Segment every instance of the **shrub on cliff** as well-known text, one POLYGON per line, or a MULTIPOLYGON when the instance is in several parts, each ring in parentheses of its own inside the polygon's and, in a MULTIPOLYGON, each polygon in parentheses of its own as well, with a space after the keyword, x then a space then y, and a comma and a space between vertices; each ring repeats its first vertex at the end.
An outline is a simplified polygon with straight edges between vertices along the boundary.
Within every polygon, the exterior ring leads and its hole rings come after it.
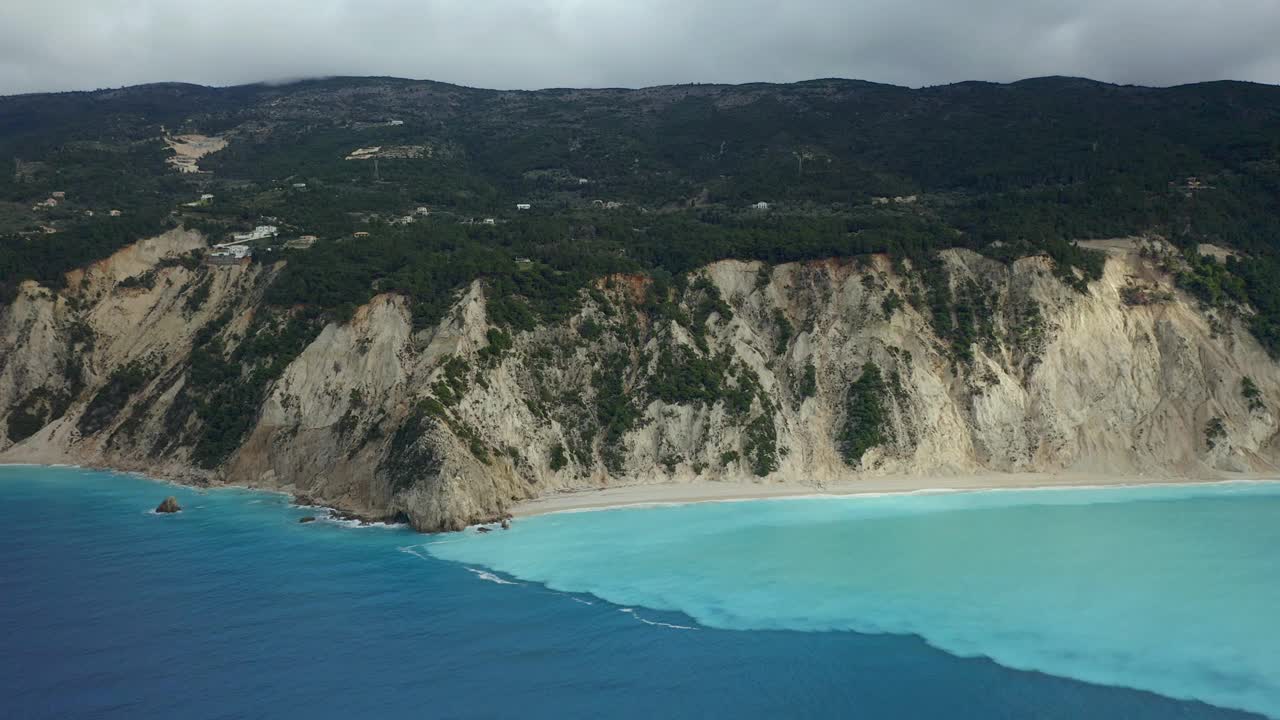
POLYGON ((845 417, 837 436, 837 445, 846 463, 857 468, 865 451, 889 441, 890 435, 887 426, 889 419, 885 404, 887 387, 879 367, 868 360, 863 367, 861 376, 850 387, 846 396, 845 417))

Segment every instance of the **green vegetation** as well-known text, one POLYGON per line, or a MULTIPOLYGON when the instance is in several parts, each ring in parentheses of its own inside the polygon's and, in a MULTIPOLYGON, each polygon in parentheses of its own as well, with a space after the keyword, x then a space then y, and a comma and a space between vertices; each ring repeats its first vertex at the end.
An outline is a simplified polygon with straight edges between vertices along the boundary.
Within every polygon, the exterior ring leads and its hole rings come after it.
POLYGON ((155 285, 155 276, 156 274, 154 270, 149 270, 138 276, 134 276, 126 278, 118 283, 118 287, 126 289, 140 288, 153 289, 155 285))
POLYGON ((37 388, 25 397, 11 412, 7 419, 6 430, 9 440, 16 443, 26 439, 36 433, 50 422, 59 418, 64 414, 72 399, 69 393, 51 391, 45 388, 37 388))
POLYGON ((188 294, 184 304, 184 311, 188 313, 193 313, 198 311, 208 299, 211 292, 212 278, 211 274, 205 273, 196 283, 194 289, 188 294))
POLYGON ((641 414, 632 397, 628 394, 624 379, 629 363, 625 355, 617 353, 604 358, 601 369, 593 374, 592 385, 595 389, 595 415, 602 430, 601 454, 607 468, 615 473, 622 470, 624 457, 621 441, 625 433, 635 426, 641 414))
POLYGON ((194 442, 193 459, 200 467, 216 468, 238 447, 255 422, 263 400, 271 385, 314 338, 322 326, 319 315, 312 311, 296 313, 260 313, 239 343, 231 347, 223 332, 232 319, 227 314, 210 321, 197 335, 184 382, 165 418, 168 434, 152 452, 158 454, 179 442, 194 442), (199 436, 187 437, 187 422, 192 412, 201 419, 199 436))
POLYGON ((487 367, 491 367, 497 364, 502 355, 513 347, 513 342, 509 333, 491 327, 486 333, 487 345, 479 353, 480 360, 487 367))
POLYGON ((444 377, 432 385, 432 390, 435 396, 432 402, 437 402, 446 407, 455 406, 466 392, 469 384, 470 368, 465 359, 455 355, 451 357, 444 365, 444 377))
POLYGON ((40 414, 36 413, 30 403, 24 402, 13 410, 7 419, 7 435, 10 441, 17 443, 33 435, 45 426, 45 418, 40 414))
POLYGON ((699 276, 692 285, 692 290, 697 296, 690 326, 694 336, 695 341, 704 353, 707 349, 706 335, 708 321, 713 314, 717 315, 721 322, 730 322, 734 316, 731 308, 723 298, 718 288, 708 279, 704 276, 699 276))
POLYGON ((1195 246, 1183 248, 1182 257, 1184 268, 1176 273, 1176 279, 1179 285, 1206 305, 1212 307, 1219 307, 1229 304, 1248 302, 1248 294, 1244 279, 1230 272, 1226 267, 1211 256, 1199 254, 1195 246))
MULTIPOLYGON (((483 289, 493 328, 473 367, 452 358, 401 442, 403 455, 428 422, 445 422, 483 460, 490 454, 449 409, 515 346, 517 333, 570 317, 587 301, 601 314, 578 324, 574 345, 632 342, 670 322, 689 330, 691 347, 663 346, 656 357, 608 351, 588 390, 547 394, 530 407, 539 417, 564 416, 565 444, 557 457, 584 462, 597 446, 611 470, 621 465, 620 439, 639 423, 642 401, 717 405, 748 426, 740 458, 763 474, 777 467, 774 416, 752 371, 710 351, 712 333, 734 315, 715 284, 694 270, 726 258, 761 261, 757 289, 780 263, 888 254, 904 283, 878 303, 887 318, 909 303, 926 317, 960 364, 997 341, 991 288, 949 272, 940 251, 962 247, 1002 262, 1044 255, 1059 278, 1082 292, 1102 274, 1104 255, 1075 245, 1076 239, 1158 233, 1175 245, 1177 282, 1206 305, 1240 316, 1269 353, 1280 355, 1280 88, 1219 82, 1164 89, 1123 87, 1064 78, 909 89, 832 79, 782 86, 685 86, 634 93, 611 91, 506 93, 392 79, 336 78, 269 87, 208 88, 164 84, 100 92, 0 97, 0 160, 15 169, 0 173, 0 305, 12 301, 25 278, 61 290, 66 272, 181 223, 217 238, 271 219, 285 235, 319 235, 310 250, 256 249, 265 300, 243 338, 228 331, 230 316, 213 319, 200 331, 186 376, 156 378, 166 389, 183 382, 165 418, 166 435, 153 452, 188 442, 201 466, 216 467, 243 441, 271 384, 325 322, 346 320, 377 292, 407 297, 416 329, 430 327, 475 282, 483 289), (181 175, 167 166, 161 126, 176 132, 233 133, 230 146, 199 161, 207 173, 181 175), (642 315, 622 317, 593 283, 615 273, 649 278, 642 315), (415 157, 345 160, 356 147, 416 147, 415 157), (1199 253, 1204 242, 1234 250, 1224 263, 1199 253), (59 190, 67 195, 56 207, 37 206, 59 190), (769 213, 748 210, 759 199, 773 203, 769 213), (216 201, 188 207, 204 191, 216 201), (514 202, 531 202, 534 210, 515 213, 514 202)), ((889 438, 885 378, 870 364, 850 389, 840 448, 849 464, 889 438)), ((25 437, 64 411, 85 387, 78 359, 93 343, 86 325, 72 324, 65 391, 32 393, 9 415, 9 437, 25 437)), ((1040 309, 1028 300, 1016 309, 1008 337, 1033 364, 1045 336, 1040 309)), ((86 429, 108 423, 139 387, 127 372, 90 400, 86 429)), ((182 307, 192 315, 208 304, 213 282, 194 254, 162 262, 196 272, 182 307)), ((773 352, 788 353, 798 330, 781 310, 771 315, 773 352)), ((792 381, 801 400, 818 391, 811 364, 792 381)), ((123 288, 153 288, 159 276, 147 273, 122 281, 123 288)), ((1135 289, 1125 302, 1154 301, 1135 289)))
POLYGON ((904 305, 902 299, 896 292, 891 290, 886 295, 881 306, 886 320, 891 318, 896 311, 904 305))
POLYGON ((802 400, 815 396, 817 391, 816 369, 812 362, 806 365, 800 380, 798 392, 802 400))
POLYGON ((553 472, 557 472, 568 466, 568 460, 565 448, 562 443, 557 443, 551 448, 550 464, 550 468, 553 472))
POLYGON ((727 353, 715 355, 700 355, 688 347, 664 345, 660 351, 653 373, 649 379, 647 390, 650 396, 669 404, 697 404, 711 406, 722 401, 731 417, 743 417, 749 413, 754 399, 759 398, 761 403, 766 402, 757 375, 750 369, 739 363, 735 363, 727 353))
POLYGON ((664 345, 659 353, 656 367, 650 382, 649 390, 653 396, 669 404, 702 403, 713 404, 720 399, 730 361, 727 355, 708 359, 686 347, 678 346, 674 348, 664 345))
POLYGON ((1220 441, 1227 437, 1225 425, 1221 417, 1213 417, 1207 423, 1205 429, 1205 437, 1207 446, 1211 449, 1215 449, 1220 441))
POLYGON ((420 404, 399 427, 392 436, 387 453, 380 468, 391 480, 392 492, 408 487, 419 477, 431 477, 437 474, 442 462, 432 442, 423 436, 440 421, 438 417, 420 404))
POLYGON ((107 383, 94 396, 78 420, 77 426, 82 436, 93 435, 105 428, 125 406, 132 395, 145 386, 154 372, 147 363, 136 360, 114 371, 107 383))
POLYGON ((578 331, 582 338, 588 341, 598 340, 603 333, 603 327, 592 318, 586 318, 578 325, 578 331))
POLYGON ((1227 267, 1233 275, 1243 279, 1248 300, 1256 313, 1249 320, 1249 327, 1254 335, 1273 358, 1280 358, 1280 249, 1275 254, 1261 253, 1245 260, 1228 258, 1227 267))
MULTIPOLYGON (((322 237, 310 251, 259 252, 259 260, 290 259, 268 296, 281 309, 305 303, 342 319, 376 291, 409 295, 419 328, 437 320, 461 287, 484 280, 494 320, 517 330, 573 313, 586 283, 610 272, 638 272, 671 279, 722 257, 781 262, 886 252, 915 266, 928 314, 963 362, 984 334, 978 297, 958 287, 954 298, 935 252, 961 246, 1006 261, 1038 253, 1052 258, 1057 275, 1081 290, 1101 271, 1102 255, 1074 246, 1074 239, 1160 232, 1184 249, 1210 241, 1245 252, 1247 260, 1214 270, 1195 259, 1184 278, 1187 288, 1209 302, 1248 300, 1259 311, 1250 324, 1268 349, 1280 353, 1280 248, 1280 89, 1224 82, 1156 90, 1053 77, 1004 85, 973 83, 914 90, 833 79, 785 86, 689 86, 639 94, 587 91, 510 94, 395 79, 340 78, 273 87, 204 88, 158 84, 113 92, 0 97, 0 158, 17 158, 17 172, 0 174, 0 199, 23 209, 0 229, 56 226, 56 243, 35 234, 12 234, 0 243, 0 303, 12 296, 23 277, 58 287, 63 272, 168 226, 175 206, 183 223, 218 235, 272 216, 286 231, 322 237), (271 130, 238 135, 227 148, 199 161, 212 175, 183 176, 167 168, 160 126, 217 134, 245 123, 271 130), (377 163, 344 160, 355 147, 421 147, 418 158, 386 158, 377 163), (55 189, 68 193, 58 208, 23 214, 55 189), (422 204, 434 213, 407 226, 388 223, 422 204), (217 200, 195 208, 182 205, 206 190, 217 200), (745 210, 759 198, 775 204, 768 214, 745 210), (533 213, 502 211, 517 201, 533 201, 533 213), (625 203, 606 211, 591 204, 601 197, 625 203), (495 225, 459 223, 496 214, 495 225), (102 217, 107 207, 123 209, 122 217, 102 217), (400 126, 370 119, 402 117, 400 126)), ((689 323, 697 338, 722 301, 708 292, 689 323)), ((881 307, 890 316, 904 300, 890 293, 881 307)))
POLYGON ((785 355, 794 334, 794 328, 784 312, 779 308, 775 308, 773 316, 774 325, 776 332, 774 352, 778 355, 785 355))
POLYGON ((1265 411, 1266 407, 1261 392, 1251 377, 1245 375, 1241 381, 1241 396, 1247 401, 1250 411, 1255 412, 1265 411))
POLYGON ((853 467, 859 466, 863 454, 868 450, 893 439, 886 402, 888 388, 878 366, 871 362, 864 363, 860 378, 850 386, 846 396, 845 415, 842 425, 837 434, 837 445, 846 463, 853 467))
POLYGON ((1172 301, 1174 297, 1172 292, 1154 289, 1138 284, 1129 284, 1119 290, 1122 301, 1129 306, 1140 306, 1165 303, 1172 301))
POLYGON ((33 435, 46 425, 62 417, 73 402, 83 392, 85 384, 82 358, 93 352, 96 336, 87 322, 74 315, 63 328, 66 337, 65 358, 62 374, 65 385, 57 388, 37 387, 12 408, 6 423, 6 434, 12 442, 19 442, 33 435))
POLYGON ((163 221, 169 208, 135 206, 130 215, 91 222, 80 218, 69 219, 64 230, 53 236, 41 234, 0 234, 0 303, 7 303, 15 297, 21 281, 31 279, 53 289, 64 289, 66 272, 104 257, 124 246, 141 238, 158 234, 167 228, 163 221))
POLYGON ((754 474, 763 478, 779 468, 776 430, 771 413, 766 413, 757 417, 747 425, 743 441, 743 450, 754 474))
POLYGON ((359 412, 364 409, 365 403, 363 395, 359 389, 352 388, 348 397, 348 407, 337 423, 337 431, 340 436, 348 436, 359 427, 359 412))

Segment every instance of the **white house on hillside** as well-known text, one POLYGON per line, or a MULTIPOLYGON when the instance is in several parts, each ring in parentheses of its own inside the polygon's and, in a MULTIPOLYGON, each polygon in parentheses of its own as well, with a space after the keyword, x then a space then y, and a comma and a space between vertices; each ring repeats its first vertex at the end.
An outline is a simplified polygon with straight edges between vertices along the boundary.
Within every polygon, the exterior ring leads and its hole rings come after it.
POLYGON ((234 246, 221 247, 209 253, 207 257, 208 264, 215 265, 229 265, 238 264, 247 260, 252 254, 252 250, 247 246, 240 245, 234 246))
POLYGON ((233 242, 245 242, 266 239, 278 235, 278 227, 271 225, 261 225, 256 227, 251 231, 247 233, 233 233, 233 242))

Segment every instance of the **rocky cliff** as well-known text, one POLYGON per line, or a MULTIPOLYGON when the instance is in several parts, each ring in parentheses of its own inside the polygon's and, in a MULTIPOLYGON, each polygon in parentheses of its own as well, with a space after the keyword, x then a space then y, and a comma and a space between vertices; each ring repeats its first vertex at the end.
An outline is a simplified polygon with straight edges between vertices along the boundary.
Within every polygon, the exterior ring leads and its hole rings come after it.
POLYGON ((369 517, 402 516, 420 530, 448 529, 500 517, 517 501, 561 491, 626 484, 700 480, 817 483, 869 474, 1008 472, 1160 473, 1178 477, 1275 470, 1280 382, 1278 367, 1235 317, 1207 310, 1174 288, 1159 259, 1160 242, 1112 242, 1102 277, 1081 289, 1040 256, 1003 264, 966 251, 945 251, 931 273, 882 257, 783 265, 722 261, 657 288, 647 277, 615 276, 598 280, 569 315, 519 331, 490 323, 481 281, 463 290, 440 322, 418 328, 404 298, 383 294, 339 321, 308 316, 304 308, 273 308, 263 299, 274 270, 261 264, 208 267, 199 262, 202 236, 179 230, 131 246, 68 278, 67 289, 56 293, 30 282, 0 314, 0 461, 67 462, 142 471, 191 482, 230 483, 289 491, 369 517))

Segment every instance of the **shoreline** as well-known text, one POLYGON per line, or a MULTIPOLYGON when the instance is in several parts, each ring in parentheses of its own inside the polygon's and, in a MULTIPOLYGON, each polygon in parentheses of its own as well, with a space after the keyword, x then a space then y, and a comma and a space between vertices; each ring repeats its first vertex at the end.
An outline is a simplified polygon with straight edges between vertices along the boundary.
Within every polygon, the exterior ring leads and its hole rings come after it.
MULTIPOLYGON (((512 519, 554 514, 663 507, 708 503, 916 495, 1023 490, 1104 489, 1134 487, 1185 486, 1256 482, 1280 482, 1280 475, 1257 473, 1223 473, 1194 477, 1092 473, 984 473, 965 475, 890 475, 812 484, 792 482, 725 482, 709 481, 645 483, 566 491, 516 503, 507 509, 512 519)), ((151 475, 143 471, 67 463, 11 462, 0 462, 0 467, 37 467, 75 469, 123 474, 165 485, 181 487, 201 493, 219 490, 238 490, 285 497, 290 507, 313 509, 325 513, 324 521, 357 527, 411 527, 385 517, 368 517, 332 506, 315 503, 312 499, 281 488, 265 488, 239 484, 193 483, 180 478, 151 475)), ((494 521, 467 526, 491 525, 494 521)))
POLYGON ((867 497, 894 495, 916 495, 1011 490, 1100 489, 1151 486, 1207 485, 1240 482, 1280 481, 1278 476, 1246 473, 1206 477, 1176 477, 1117 475, 1086 473, 1052 474, 1030 473, 985 473, 972 475, 942 476, 886 476, 813 485, 797 483, 741 483, 704 481, 684 483, 640 484, 565 492, 519 503, 509 509, 514 518, 564 513, 589 512, 628 508, 662 507, 706 503, 746 502, 768 500, 867 497))
POLYGON ((151 475, 141 471, 67 463, 0 462, 0 468, 18 467, 70 469, 125 475, 153 483, 186 489, 201 495, 211 492, 228 490, 284 497, 287 507, 322 512, 324 516, 315 518, 316 522, 330 523, 350 528, 380 528, 393 529, 411 527, 407 522, 395 522, 388 518, 368 517, 333 506, 318 504, 305 496, 284 489, 256 487, 248 485, 224 483, 196 484, 177 479, 151 475))

